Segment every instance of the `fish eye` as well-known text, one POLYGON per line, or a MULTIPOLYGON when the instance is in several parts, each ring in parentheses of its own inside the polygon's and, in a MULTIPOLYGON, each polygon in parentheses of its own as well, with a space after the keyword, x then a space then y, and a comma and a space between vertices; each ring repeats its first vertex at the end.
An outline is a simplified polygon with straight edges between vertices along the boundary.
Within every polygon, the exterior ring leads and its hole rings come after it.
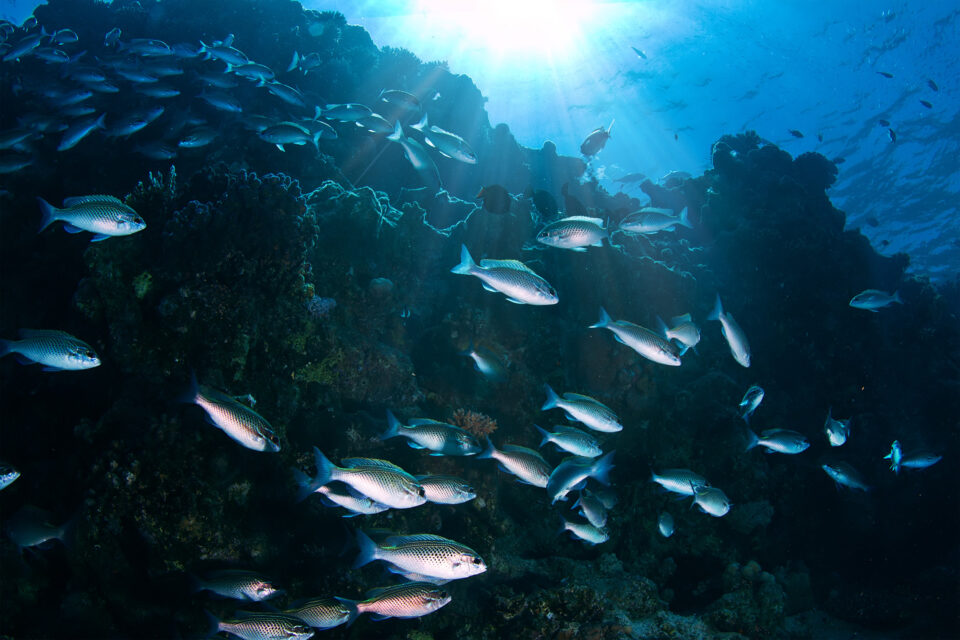
POLYGON ((425 490, 422 486, 418 488, 417 492, 419 497, 425 497, 425 490))
POLYGON ((481 558, 477 557, 474 557, 473 559, 473 563, 474 565, 478 565, 482 562, 481 558))

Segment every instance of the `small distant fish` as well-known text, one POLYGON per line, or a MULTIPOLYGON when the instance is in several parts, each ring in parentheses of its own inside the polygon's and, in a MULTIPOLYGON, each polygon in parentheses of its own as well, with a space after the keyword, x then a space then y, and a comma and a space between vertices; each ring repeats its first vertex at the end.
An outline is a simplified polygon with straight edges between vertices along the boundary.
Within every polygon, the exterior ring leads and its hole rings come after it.
POLYGON ((818 133, 817 136, 817 138, 819 142, 823 142, 824 138, 823 134, 822 133, 818 133))
POLYGON ((549 478, 546 487, 548 495, 552 503, 565 499, 567 494, 571 491, 581 488, 587 479, 592 477, 603 485, 610 485, 609 473, 613 466, 613 460, 614 452, 611 452, 598 459, 593 459, 574 457, 565 459, 554 469, 549 478))
POLYGON ((303 95, 299 90, 284 84, 275 81, 269 82, 264 85, 269 92, 283 101, 291 105, 305 108, 307 106, 306 101, 303 95))
POLYGON ((557 431, 551 433, 538 426, 534 425, 543 438, 538 447, 542 447, 548 443, 552 443, 561 449, 579 457, 594 458, 602 454, 602 450, 596 438, 585 432, 570 426, 558 425, 553 428, 557 431))
POLYGON ((257 134, 261 139, 274 145, 281 151, 285 151, 284 145, 293 145, 300 146, 311 144, 318 149, 319 133, 315 135, 301 125, 293 122, 281 122, 265 128, 257 134))
POLYGON ((24 364, 40 363, 45 371, 85 370, 100 366, 101 362, 97 354, 90 345, 63 331, 53 330, 20 329, 19 334, 21 340, 0 340, 0 357, 11 353, 16 354, 18 361, 24 364))
POLYGON ((608 516, 606 509, 601 501, 587 489, 582 489, 577 502, 571 507, 574 509, 579 508, 580 515, 587 519, 590 524, 599 529, 605 528, 608 516))
POLYGON ((502 186, 495 184, 483 186, 476 196, 477 199, 482 199, 482 205, 485 210, 497 214, 506 214, 510 212, 510 208, 513 201, 508 191, 502 186))
POLYGON ((721 323, 722 333, 726 339, 732 355, 741 366, 749 368, 751 361, 751 353, 750 346, 745 334, 732 315, 724 311, 721 300, 718 293, 714 307, 707 320, 717 320, 721 323))
POLYGON ((798 130, 791 129, 787 131, 796 138, 803 138, 804 134, 798 130))
POLYGON ((776 452, 791 455, 801 453, 811 445, 804 435, 798 432, 786 429, 772 429, 763 431, 758 437, 754 432, 748 430, 748 444, 746 448, 748 451, 757 446, 763 446, 770 452, 776 452))
POLYGON ((751 415, 761 403, 764 397, 765 393, 763 389, 757 385, 752 385, 745 393, 739 405, 740 414, 743 419, 748 422, 751 415))
POLYGON ((275 596, 279 593, 276 587, 272 585, 270 581, 257 573, 245 570, 221 570, 208 573, 202 578, 197 578, 194 587, 194 591, 209 591, 226 598, 259 602, 264 601, 275 596))
POLYGON ((62 64, 70 61, 70 56, 64 51, 50 47, 39 47, 33 51, 33 56, 49 64, 62 64))
POLYGON ((901 466, 903 456, 901 446, 898 440, 894 440, 891 446, 891 451, 883 458, 890 460, 890 469, 898 474, 901 466))
POLYGON ((171 46, 171 49, 174 56, 178 58, 185 59, 195 58, 200 56, 200 47, 194 43, 178 43, 171 46))
POLYGON ((609 540, 609 534, 605 529, 599 528, 589 523, 582 523, 572 522, 563 518, 563 531, 569 531, 577 538, 591 545, 599 544, 609 540))
POLYGON ((416 449, 427 449, 435 456, 467 456, 481 452, 481 446, 473 436, 461 428, 453 425, 429 419, 417 419, 411 420, 409 425, 402 425, 392 412, 387 410, 388 429, 380 438, 384 440, 400 436, 407 438, 409 446, 416 449))
POLYGON ((676 347, 663 336, 644 327, 622 320, 614 321, 602 306, 599 320, 588 328, 606 328, 613 333, 616 341, 629 347, 645 358, 654 362, 670 366, 680 366, 681 362, 679 353, 676 347))
POLYGON ((840 420, 832 418, 832 406, 828 411, 824 426, 824 430, 827 436, 829 442, 832 447, 838 447, 843 445, 847 441, 850 431, 850 419, 840 420))
POLYGON ((693 320, 691 314, 688 313, 671 319, 672 328, 665 328, 663 334, 669 340, 675 340, 684 346, 684 350, 694 348, 699 344, 701 337, 700 329, 693 320))
POLYGON ((294 469, 293 473, 299 489, 298 497, 303 500, 312 493, 319 493, 325 505, 342 507, 349 512, 342 517, 348 518, 360 515, 370 515, 383 512, 389 509, 389 506, 382 504, 347 485, 336 484, 332 487, 328 485, 316 486, 312 478, 298 469, 294 469))
POLYGON ((633 46, 631 46, 631 48, 638 56, 639 57, 643 59, 647 59, 647 55, 641 50, 633 46))
POLYGON ((467 502, 476 498, 475 489, 461 479, 453 476, 437 475, 416 476, 425 491, 426 498, 429 502, 441 504, 459 504, 467 502))
POLYGON ((251 62, 237 67, 233 69, 233 73, 238 76, 255 82, 257 86, 264 86, 266 83, 275 79, 275 73, 272 69, 261 64, 251 62))
POLYGON ((630 183, 644 181, 647 177, 644 173, 631 173, 616 179, 615 178, 615 182, 626 183, 630 183))
POLYGON ((588 246, 600 247, 604 238, 609 237, 602 219, 588 217, 575 216, 565 218, 549 224, 537 234, 537 241, 548 246, 581 252, 585 252, 588 246))
POLYGON ((892 142, 896 142, 897 138, 897 135, 895 131, 891 128, 889 130, 888 128, 888 133, 889 137, 892 142))
POLYGON ((601 127, 591 132, 581 144, 580 149, 582 155, 589 158, 600 152, 604 147, 606 143, 610 138, 610 134, 614 121, 611 121, 610 125, 605 129, 601 127))
POLYGON ((901 460, 901 465, 903 468, 916 469, 924 469, 934 465, 942 459, 941 455, 930 452, 920 452, 904 456, 901 460))
POLYGON ((10 174, 21 170, 29 166, 33 163, 33 157, 24 155, 8 155, 0 157, 0 175, 10 174))
POLYGON ((468 143, 460 136, 436 126, 428 125, 428 115, 424 114, 420 122, 411 126, 423 133, 425 143, 434 148, 445 157, 468 164, 474 164, 478 163, 478 157, 468 143))
POLYGON ((356 125, 371 133, 380 134, 389 134, 395 131, 395 126, 382 116, 376 113, 372 113, 369 115, 356 120, 356 125))
POLYGON ((937 84, 934 80, 928 78, 927 82, 927 86, 934 91, 937 92, 939 91, 939 88, 937 84))
POLYGON ((883 119, 878 119, 878 124, 883 127, 889 127, 891 123, 887 120, 883 119))
MULTIPOLYGON (((0 463, 0 490, 5 489, 18 479, 21 475, 20 471, 8 464, 0 463)), ((2 349, 2 345, 0 345, 0 349, 2 349)))
POLYGON ((315 631, 299 618, 285 614, 237 611, 233 620, 220 620, 214 619, 210 635, 222 631, 245 640, 307 640, 313 637, 315 631))
POLYGON ((479 278, 487 291, 504 293, 509 301, 516 304, 545 305, 553 305, 559 301, 556 292, 550 284, 519 261, 485 259, 480 262, 479 266, 474 262, 466 246, 462 245, 460 263, 451 269, 452 273, 475 276, 479 278))
POLYGON ((117 41, 118 50, 144 57, 155 57, 172 55, 172 51, 166 43, 161 40, 137 38, 127 42, 117 41))
POLYGON ((178 146, 182 148, 198 148, 203 147, 211 143, 218 135, 217 131, 209 127, 199 126, 185 133, 178 142, 178 146))
POLYGON ((412 166, 421 176, 426 183, 432 185, 439 185, 440 181, 438 170, 431 157, 420 143, 404 135, 402 124, 398 119, 395 124, 393 133, 387 136, 388 140, 398 143, 403 149, 405 156, 412 166))
POLYGON ((715 487, 698 486, 694 490, 694 504, 703 512, 715 517, 721 517, 727 514, 730 510, 732 504, 723 491, 715 487))
POLYGON ((667 469, 659 473, 651 472, 651 481, 658 484, 669 492, 677 493, 681 495, 690 496, 694 495, 694 490, 699 487, 707 487, 709 484, 706 479, 692 471, 685 469, 667 469))
POLYGON ((377 621, 392 618, 408 619, 422 617, 438 610, 450 602, 452 598, 446 590, 435 584, 417 581, 371 590, 366 595, 366 599, 355 603, 357 614, 370 613, 371 619, 377 621))
POLYGON ((482 374, 488 379, 494 382, 501 382, 506 379, 508 373, 506 367, 498 356, 489 350, 483 347, 478 347, 471 341, 469 346, 466 350, 459 352, 459 355, 468 357, 473 360, 475 369, 482 374))
POLYGON ((360 552, 354 564, 355 569, 376 560, 382 560, 388 563, 392 572, 396 569, 428 578, 443 580, 453 580, 466 578, 485 572, 487 568, 485 563, 477 552, 458 542, 432 534, 397 535, 388 537, 380 544, 375 543, 363 531, 357 531, 357 540, 360 552))
POLYGON ((541 408, 542 411, 558 408, 564 411, 568 420, 577 421, 596 431, 611 433, 622 431, 623 427, 615 413, 608 407, 592 397, 574 393, 564 393, 562 398, 557 395, 550 385, 543 385, 547 397, 541 408))
POLYGON ((2 58, 3 62, 15 61, 33 52, 40 44, 44 34, 33 34, 25 37, 16 44, 11 47, 2 58))
POLYGON ((261 452, 280 452, 280 441, 269 423, 256 412, 223 393, 210 389, 201 389, 196 377, 192 375, 189 389, 181 398, 182 402, 198 405, 206 414, 207 421, 225 433, 236 442, 249 449, 261 452))
POLYGON ((672 536, 675 530, 675 526, 674 519, 670 513, 662 512, 658 519, 658 530, 663 537, 668 538, 672 536))
POLYGON ((315 629, 330 629, 352 621, 357 615, 355 603, 338 598, 313 598, 295 603, 292 608, 283 611, 284 614, 298 618, 315 629))
POLYGON ((366 105, 355 103, 347 103, 345 104, 328 104, 322 109, 318 106, 316 109, 317 115, 329 119, 344 122, 357 122, 374 114, 372 110, 366 105))
POLYGON ((196 97, 203 100, 215 108, 219 110, 231 113, 241 113, 243 109, 239 101, 229 94, 218 92, 211 93, 203 92, 196 97))
POLYGON ((673 189, 681 186, 686 181, 692 178, 690 173, 683 171, 673 170, 662 176, 659 180, 660 185, 669 189, 673 189))
POLYGON ((10 517, 5 519, 4 528, 8 536, 21 550, 26 548, 40 546, 55 540, 63 541, 68 538, 73 524, 69 522, 59 525, 52 524, 52 513, 31 505, 27 505, 22 507, 10 517))
POLYGON ((879 226, 879 221, 876 217, 872 216, 866 216, 865 221, 868 225, 872 227, 876 227, 879 226))
POLYGON ((176 157, 177 153, 175 149, 161 142, 154 142, 134 148, 134 151, 150 159, 163 161, 172 159, 176 157))
POLYGON ((104 39, 104 47, 113 47, 117 44, 122 33, 121 29, 115 27, 106 33, 104 39))
POLYGON ((232 71, 235 67, 239 67, 250 63, 250 61, 244 53, 223 42, 207 45, 201 41, 199 52, 205 59, 214 59, 225 63, 227 72, 232 71))
POLYGON ((404 509, 418 506, 426 502, 425 490, 413 476, 389 462, 375 459, 366 459, 355 461, 344 461, 345 467, 336 467, 314 446, 314 454, 317 471, 310 485, 302 487, 301 495, 311 493, 317 488, 335 480, 344 483, 381 504, 398 509, 404 509))
POLYGON ((71 149, 87 136, 94 130, 104 128, 105 114, 101 114, 97 117, 92 117, 81 120, 71 125, 65 132, 57 148, 58 151, 63 151, 71 149))
POLYGON ((929 101, 924 100, 919 100, 920 104, 925 107, 932 110, 933 106, 929 101))
POLYGON ((877 71, 876 73, 888 79, 890 79, 894 77, 892 73, 881 71, 877 71))
POLYGON ((647 234, 652 234, 662 231, 671 229, 677 225, 683 226, 692 229, 693 227, 689 220, 686 206, 679 216, 673 216, 673 209, 647 207, 626 216, 619 224, 620 230, 630 233, 647 234))
POLYGON ((52 41, 59 45, 62 45, 76 43, 79 39, 78 35, 73 31, 69 29, 60 29, 51 36, 52 41))
POLYGON ((412 113, 419 113, 421 110, 421 105, 419 99, 411 93, 400 90, 383 90, 380 94, 379 99, 390 104, 412 113))
POLYGON ((839 165, 845 163, 846 159, 843 157, 837 156, 839 157, 835 157, 832 161, 834 164, 839 165))
POLYGON ((894 303, 903 304, 898 291, 891 294, 878 290, 868 289, 854 296, 849 303, 850 307, 867 310, 873 312, 878 312, 878 309, 884 308, 894 303))
POLYGON ((862 477, 855 469, 845 462, 839 462, 835 463, 825 463, 820 466, 834 482, 839 486, 845 486, 849 488, 857 490, 867 491, 871 488, 863 481, 862 477))
POLYGON ((42 214, 40 233, 56 220, 64 222, 64 229, 69 233, 77 233, 87 231, 95 234, 91 241, 98 242, 110 237, 125 236, 139 232, 146 228, 146 223, 137 212, 116 197, 105 195, 92 195, 67 198, 63 200, 63 208, 54 207, 41 198, 37 198, 42 214))
POLYGON ((489 441, 484 451, 477 455, 477 459, 493 459, 497 461, 501 470, 516 476, 523 483, 542 488, 546 487, 552 471, 551 467, 538 452, 517 445, 504 445, 501 450, 496 449, 489 441))

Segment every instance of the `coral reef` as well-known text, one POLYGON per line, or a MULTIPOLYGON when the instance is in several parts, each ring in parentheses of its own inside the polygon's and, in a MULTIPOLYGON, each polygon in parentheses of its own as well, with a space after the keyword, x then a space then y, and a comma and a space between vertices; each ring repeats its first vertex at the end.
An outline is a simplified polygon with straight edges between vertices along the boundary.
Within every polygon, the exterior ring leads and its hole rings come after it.
POLYGON ((497 430, 497 421, 489 416, 475 411, 459 408, 453 414, 451 418, 451 423, 465 430, 480 439, 488 437, 497 430))

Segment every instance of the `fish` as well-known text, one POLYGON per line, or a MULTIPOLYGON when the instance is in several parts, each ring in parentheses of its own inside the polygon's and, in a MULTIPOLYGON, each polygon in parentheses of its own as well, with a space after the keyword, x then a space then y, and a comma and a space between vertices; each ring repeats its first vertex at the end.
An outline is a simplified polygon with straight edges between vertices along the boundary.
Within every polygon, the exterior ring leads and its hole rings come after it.
POLYGON ((355 602, 339 598, 313 598, 294 603, 291 608, 285 610, 281 613, 298 618, 312 627, 318 629, 328 629, 352 622, 358 614, 355 602))
POLYGON ((21 476, 21 473, 11 465, 4 463, 0 463, 0 490, 7 488, 21 476))
POLYGON ((43 371, 86 370, 100 366, 101 360, 91 346, 79 339, 63 331, 53 330, 20 329, 19 334, 20 340, 0 340, 0 357, 13 353, 21 363, 29 364, 35 363, 43 365, 43 371))
POLYGON ((727 514, 730 510, 732 504, 723 491, 714 487, 698 486, 694 488, 694 499, 693 504, 697 506, 701 511, 715 517, 721 517, 727 514))
POLYGON ((659 516, 658 521, 658 530, 663 537, 668 538, 672 536, 675 530, 675 526, 674 519, 670 513, 666 512, 662 512, 659 516))
POLYGON ((884 77, 885 78, 890 79, 894 77, 891 73, 883 71, 876 71, 876 73, 884 77))
POLYGON ((849 302, 850 307, 867 310, 876 313, 879 309, 884 308, 894 303, 903 304, 898 291, 891 294, 879 290, 867 289, 856 295, 849 302))
POLYGON ((104 47, 112 47, 116 46, 122 33, 121 29, 114 27, 109 31, 105 34, 104 41, 104 47))
POLYGON ((419 99, 412 94, 401 90, 382 90, 379 96, 380 100, 412 113, 419 113, 421 110, 421 105, 419 99))
POLYGON ((195 375, 191 375, 190 388, 179 398, 182 403, 196 404, 205 411, 207 422, 221 430, 237 443, 251 450, 261 452, 280 452, 280 441, 269 423, 255 411, 223 393, 210 389, 201 389, 195 375))
POLYGON ((266 83, 275 79, 275 72, 267 66, 260 64, 251 62, 234 68, 233 71, 234 75, 250 80, 254 81, 257 86, 264 86, 266 83))
POLYGON ((374 115, 370 107, 357 103, 348 103, 344 104, 328 104, 322 109, 318 106, 316 110, 315 118, 321 115, 325 118, 345 122, 357 122, 369 116, 374 115))
POLYGON ((210 127, 200 126, 192 129, 185 133, 178 141, 178 147, 185 148, 198 148, 203 147, 211 143, 217 137, 218 132, 210 127))
POLYGON ((924 469, 934 465, 943 459, 941 455, 931 452, 924 451, 910 454, 902 457, 901 464, 902 468, 917 469, 924 469))
POLYGON ((602 450, 597 439, 585 432, 576 428, 564 425, 558 425, 553 428, 557 431, 551 433, 538 426, 534 425, 543 438, 538 447, 542 447, 548 443, 553 443, 559 448, 574 455, 587 458, 594 458, 602 455, 602 450))
POLYGON ((258 602, 264 601, 278 595, 279 591, 268 579, 255 572, 244 570, 221 570, 208 573, 202 578, 195 578, 193 592, 209 591, 225 598, 258 602))
POLYGON ((225 632, 245 640, 307 640, 313 636, 315 631, 298 617, 279 613, 270 613, 237 611, 233 620, 213 620, 210 636, 218 632, 225 632))
POLYGON ((505 188, 497 184, 492 184, 482 187, 475 197, 482 200, 482 205, 483 209, 491 213, 498 214, 508 214, 513 201, 511 196, 505 188))
POLYGON ((686 496, 693 496, 696 488, 710 486, 706 479, 692 471, 687 469, 667 469, 660 473, 651 472, 651 481, 656 483, 668 491, 686 496))
POLYGON ((57 151, 63 151, 71 149, 96 129, 100 129, 104 128, 105 113, 98 116, 87 118, 78 121, 71 125, 65 132, 57 148, 57 151))
POLYGON ((897 138, 897 135, 895 131, 891 128, 889 129, 888 130, 888 135, 891 141, 892 142, 896 142, 897 138))
POLYGON ((200 56, 200 48, 197 44, 191 43, 185 43, 177 43, 171 46, 172 53, 174 57, 182 59, 188 59, 195 58, 200 56))
POLYGON ((424 114, 420 122, 411 126, 423 134, 425 143, 434 148, 445 157, 468 164, 477 164, 478 156, 463 138, 453 133, 436 126, 428 125, 428 115, 424 114))
POLYGON ((631 173, 614 180, 615 182, 626 183, 640 182, 646 179, 648 177, 642 173, 631 173))
POLYGON ((229 75, 214 73, 210 73, 208 74, 197 74, 197 77, 203 84, 220 89, 230 89, 238 87, 239 85, 235 78, 229 75))
POLYGON ((847 441, 850 431, 850 419, 840 420, 832 418, 832 406, 828 411, 824 426, 824 430, 827 436, 829 443, 832 447, 838 447, 843 445, 847 441))
POLYGON ((571 522, 562 517, 563 525, 562 531, 569 531, 577 538, 591 545, 599 544, 609 540, 609 534, 605 529, 597 527, 589 523, 581 523, 571 522))
POLYGON ((884 127, 888 127, 890 126, 890 122, 884 119, 879 119, 878 122, 879 125, 884 127))
POLYGON ((176 157, 177 153, 175 149, 162 142, 154 142, 134 148, 134 151, 148 158, 155 160, 170 160, 176 157))
POLYGON ((278 81, 269 82, 264 85, 270 93, 288 104, 304 108, 307 106, 306 101, 303 95, 299 90, 279 82, 278 81))
POLYGON ((717 294, 714 307, 707 320, 718 320, 721 324, 722 333, 726 340, 734 358, 741 366, 749 368, 751 361, 751 349, 745 334, 732 315, 724 311, 719 294, 717 294))
POLYGON ((389 462, 372 459, 365 459, 355 467, 356 462, 342 461, 348 466, 338 467, 330 462, 318 448, 314 447, 314 454, 317 471, 311 483, 301 487, 301 495, 307 495, 317 488, 335 480, 345 483, 357 491, 381 504, 398 509, 412 508, 427 502, 425 490, 413 476, 389 462))
POLYGON ((318 67, 323 63, 318 52, 313 52, 305 56, 301 56, 298 51, 294 51, 290 64, 286 67, 286 73, 298 68, 305 76, 309 71, 318 67))
POLYGON ((610 433, 622 431, 623 427, 615 413, 608 407, 592 397, 569 392, 564 394, 561 399, 549 385, 545 383, 544 388, 547 397, 540 411, 558 408, 564 411, 568 420, 577 421, 596 431, 610 433))
POLYGON ((69 233, 78 233, 85 230, 94 234, 92 241, 97 242, 111 237, 126 236, 139 232, 146 228, 146 223, 136 211, 114 196, 104 195, 90 195, 64 199, 62 208, 53 207, 41 197, 37 198, 42 214, 40 233, 55 221, 64 221, 64 229, 69 233))
POLYGON ((393 618, 417 618, 435 612, 450 602, 452 598, 448 592, 438 585, 427 582, 410 582, 372 590, 366 594, 366 599, 355 603, 358 614, 371 613, 371 619, 378 621, 393 618))
POLYGON ((409 425, 404 425, 399 422, 392 412, 387 410, 388 429, 381 436, 381 441, 400 436, 408 438, 408 444, 411 448, 429 450, 433 456, 467 456, 481 452, 481 446, 472 435, 459 427, 430 419, 415 419, 410 421, 409 425))
POLYGON ((606 328, 613 333, 616 341, 629 347, 645 358, 654 362, 670 366, 681 366, 680 353, 675 346, 663 336, 641 326, 622 320, 613 321, 605 309, 601 306, 599 320, 588 328, 606 328))
POLYGON ((416 141, 404 135, 402 126, 399 119, 395 124, 393 133, 387 136, 388 140, 398 143, 404 151, 405 156, 427 185, 440 185, 439 173, 435 164, 425 149, 416 141))
POLYGON ((64 51, 51 47, 38 47, 33 52, 33 56, 42 60, 46 63, 59 64, 65 63, 70 61, 70 56, 64 51))
POLYGON ((459 352, 459 355, 469 357, 474 363, 474 368, 492 382, 501 382, 506 379, 508 373, 506 367, 498 356, 489 350, 483 347, 476 347, 471 340, 469 347, 465 350, 459 352))
POLYGON ((389 134, 394 132, 395 126, 382 116, 376 113, 372 113, 369 115, 358 119, 355 124, 360 127, 371 133, 382 134, 389 134))
POLYGON ((765 430, 758 436, 752 431, 748 429, 748 442, 746 450, 750 450, 759 445, 767 448, 768 452, 775 452, 792 455, 800 453, 809 448, 810 444, 804 435, 796 431, 785 429, 777 429, 765 430))
POLYGON ((787 131, 794 137, 799 139, 804 137, 804 134, 798 130, 792 129, 791 129, 787 131))
POLYGON ((861 475, 851 466, 844 462, 837 462, 833 463, 825 463, 820 466, 830 478, 833 479, 837 486, 844 486, 856 490, 869 491, 870 487, 864 482, 861 475))
POLYGON ((927 82, 927 86, 932 90, 938 93, 939 89, 939 88, 937 84, 934 80, 928 78, 927 82))
POLYGON ((672 317, 671 322, 674 326, 663 331, 663 335, 669 340, 675 340, 684 346, 684 350, 694 348, 699 344, 701 337, 700 329, 693 320, 691 314, 687 313, 680 316, 672 317))
POLYGON ((226 63, 226 72, 232 71, 235 67, 239 67, 250 63, 250 61, 244 53, 223 42, 216 42, 211 45, 206 45, 202 40, 200 43, 199 54, 205 59, 214 59, 226 63))
POLYGON ((759 385, 752 385, 745 393, 739 405, 740 415, 744 421, 749 422, 749 418, 762 402, 765 394, 764 390, 759 385))
POLYGON ((537 241, 548 246, 582 252, 586 251, 586 247, 591 246, 600 247, 604 238, 610 238, 601 218, 571 216, 546 225, 537 235, 537 241))
POLYGON ((344 488, 334 487, 327 485, 315 486, 312 478, 298 469, 293 469, 293 473, 299 489, 298 497, 301 501, 312 493, 320 494, 324 503, 329 506, 339 506, 345 508, 349 513, 342 516, 345 518, 380 513, 389 509, 389 506, 381 504, 357 491, 348 485, 343 484, 344 488))
POLYGON ((163 108, 158 107, 151 110, 136 112, 120 118, 108 128, 104 135, 107 137, 127 137, 147 127, 157 118, 161 115, 163 108))
POLYGON ((922 100, 919 100, 920 104, 928 109, 932 109, 933 107, 932 103, 928 101, 924 100, 920 99, 922 100))
POLYGON ((900 469, 903 457, 901 445, 896 439, 891 446, 891 451, 883 458, 890 460, 890 469, 898 474, 900 469))
POLYGON ((530 449, 515 445, 504 445, 501 451, 497 449, 489 441, 485 450, 476 456, 477 459, 493 459, 497 461, 501 470, 517 477, 520 482, 545 489, 553 469, 539 453, 530 449))
POLYGON ((0 150, 5 150, 17 147, 22 142, 32 137, 36 133, 32 130, 24 127, 17 127, 19 128, 8 129, 0 133, 0 150))
POLYGON ((647 207, 626 216, 619 224, 619 229, 628 233, 651 234, 670 229, 677 225, 693 228, 689 220, 686 206, 679 216, 672 215, 673 209, 647 207))
POLYGON ((416 477, 424 489, 427 501, 440 504, 461 504, 476 498, 475 489, 461 479, 453 476, 439 475, 422 475, 416 477))
POLYGON ((13 45, 7 53, 2 58, 4 62, 17 61, 21 58, 33 52, 40 44, 44 34, 29 35, 20 40, 17 44, 13 45))
POLYGON ((643 59, 647 59, 647 57, 645 53, 637 48, 633 46, 631 46, 631 48, 638 56, 639 57, 643 59))
POLYGON ((817 138, 819 142, 823 142, 824 138, 823 134, 822 133, 818 133, 817 136, 817 138))
POLYGON ((451 269, 451 273, 475 276, 480 279, 486 291, 504 293, 510 302, 517 304, 525 304, 541 306, 557 304, 559 300, 556 292, 548 282, 517 260, 497 260, 487 259, 481 260, 479 266, 475 263, 466 246, 462 244, 461 253, 461 262, 451 269))
POLYGON ((163 41, 152 39, 136 38, 126 42, 118 40, 117 43, 118 51, 126 52, 143 57, 155 57, 172 55, 172 51, 168 45, 163 41))
POLYGON ((574 457, 568 458, 561 462, 552 472, 548 480, 546 488, 551 503, 566 499, 566 495, 571 491, 581 488, 587 479, 592 477, 603 485, 610 485, 609 473, 613 466, 613 460, 614 452, 611 451, 602 457, 597 459, 574 457))
POLYGON ((575 509, 579 507, 579 512, 590 524, 599 529, 605 528, 608 515, 606 509, 601 501, 587 489, 583 489, 577 502, 571 507, 575 509))
POLYGON ((228 94, 220 92, 215 92, 211 93, 203 92, 196 97, 203 100, 215 108, 219 110, 231 113, 241 113, 243 110, 242 106, 238 100, 228 94))
POLYGON ((357 531, 357 540, 360 552, 354 564, 354 569, 363 566, 375 560, 382 560, 388 563, 390 571, 397 573, 406 572, 429 578, 444 580, 464 579, 485 572, 487 568, 485 562, 479 554, 467 546, 455 541, 432 534, 419 534, 396 536, 390 536, 380 544, 375 543, 362 531, 357 531))
POLYGON ((600 152, 604 147, 606 143, 610 138, 610 134, 614 121, 611 121, 610 125, 605 129, 602 127, 596 129, 589 134, 581 144, 580 149, 582 155, 589 158, 600 152))
POLYGON ((264 129, 257 134, 261 139, 274 145, 281 151, 285 151, 284 145, 296 145, 300 146, 310 144, 319 150, 318 143, 321 133, 313 134, 307 129, 301 125, 291 122, 281 122, 264 129))
POLYGON ((65 542, 69 540, 74 526, 73 520, 59 525, 52 524, 52 514, 46 510, 30 505, 25 505, 11 516, 4 519, 4 528, 8 536, 19 549, 42 546, 55 540, 65 542))

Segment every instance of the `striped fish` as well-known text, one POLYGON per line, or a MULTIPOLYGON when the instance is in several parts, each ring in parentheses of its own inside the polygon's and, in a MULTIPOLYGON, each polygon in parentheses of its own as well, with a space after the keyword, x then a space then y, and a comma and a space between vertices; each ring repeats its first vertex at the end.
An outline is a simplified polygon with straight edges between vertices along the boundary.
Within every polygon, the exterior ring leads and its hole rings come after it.
POLYGON ((201 390, 196 378, 192 375, 190 388, 181 401, 198 405, 206 412, 208 422, 223 431, 232 439, 247 448, 255 451, 278 452, 280 448, 279 439, 268 422, 256 412, 225 394, 211 389, 201 390))
POLYGON ((490 442, 483 453, 477 455, 478 459, 490 458, 496 460, 503 471, 514 475, 523 483, 538 487, 545 488, 551 473, 552 468, 538 452, 520 446, 506 445, 501 450, 497 450, 490 442))
POLYGON ((43 330, 21 329, 19 333, 21 340, 0 340, 0 357, 13 352, 23 364, 36 363, 44 365, 43 371, 83 370, 97 367, 102 363, 94 350, 86 343, 71 335, 59 330, 43 330))
POLYGON ((64 229, 69 233, 78 233, 82 231, 88 231, 95 234, 91 241, 97 242, 109 237, 130 235, 146 228, 146 223, 134 210, 115 197, 106 195, 79 196, 63 200, 63 208, 56 208, 41 198, 37 198, 42 213, 41 232, 56 220, 65 222, 64 229))
POLYGON ((478 267, 464 244, 461 250, 461 262, 451 270, 452 273, 477 276, 487 291, 504 293, 509 301, 518 304, 543 305, 553 305, 559 301, 556 292, 550 284, 519 261, 482 259, 478 267))
POLYGON ((434 584, 426 582, 410 582, 402 584, 372 590, 366 594, 366 599, 355 604, 358 613, 370 613, 373 620, 382 620, 390 618, 415 618, 430 614, 448 604, 451 600, 450 594, 442 588, 434 584))
POLYGON ((460 543, 432 534, 397 535, 389 537, 378 545, 360 530, 356 537, 361 551, 353 567, 363 566, 375 560, 382 560, 388 563, 391 571, 401 573, 411 573, 428 579, 445 580, 452 580, 465 578, 485 572, 486 566, 483 560, 475 551, 460 543))
POLYGON ((654 362, 672 366, 680 366, 681 362, 678 351, 674 345, 663 336, 641 326, 622 320, 613 321, 605 309, 600 307, 600 320, 588 328, 607 328, 614 334, 616 340, 634 350, 642 356, 654 362))

